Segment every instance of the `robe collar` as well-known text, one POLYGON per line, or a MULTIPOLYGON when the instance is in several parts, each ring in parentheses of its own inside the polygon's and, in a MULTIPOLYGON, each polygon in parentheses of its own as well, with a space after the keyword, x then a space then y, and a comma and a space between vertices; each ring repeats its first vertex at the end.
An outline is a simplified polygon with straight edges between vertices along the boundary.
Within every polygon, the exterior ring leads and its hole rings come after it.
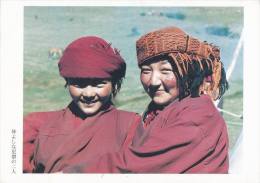
POLYGON ((85 119, 94 117, 102 115, 102 114, 107 112, 113 109, 114 107, 112 103, 113 102, 109 102, 100 108, 102 109, 98 110, 100 111, 94 114, 95 115, 88 116, 80 110, 78 106, 72 101, 68 106, 69 107, 67 107, 74 116, 83 120, 85 120, 85 119))
POLYGON ((150 126, 149 125, 154 119, 157 115, 163 111, 169 109, 167 108, 171 108, 174 104, 175 106, 177 102, 178 104, 179 102, 178 98, 176 99, 166 106, 162 106, 155 104, 152 100, 144 112, 142 116, 142 122, 144 127, 150 126))

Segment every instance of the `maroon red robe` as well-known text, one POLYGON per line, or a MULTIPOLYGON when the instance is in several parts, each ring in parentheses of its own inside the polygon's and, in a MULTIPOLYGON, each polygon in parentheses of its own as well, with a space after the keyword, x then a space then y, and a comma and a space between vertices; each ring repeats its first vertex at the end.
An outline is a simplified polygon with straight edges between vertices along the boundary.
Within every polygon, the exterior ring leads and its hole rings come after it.
POLYGON ((112 105, 92 117, 88 117, 85 119, 80 118, 77 114, 77 110, 74 110, 75 106, 72 102, 68 107, 63 110, 50 112, 42 112, 32 113, 25 117, 24 124, 23 168, 24 172, 48 173, 62 171, 64 167, 71 165, 71 164, 76 165, 82 161, 87 162, 107 153, 112 152, 119 151, 125 143, 129 129, 130 129, 133 122, 139 122, 140 118, 136 113, 128 112, 116 109, 112 105))
POLYGON ((132 130, 134 137, 131 145, 116 153, 109 153, 101 158, 97 161, 90 164, 83 164, 65 169, 64 172, 113 173, 228 173, 228 136, 225 122, 208 95, 203 95, 196 98, 186 98, 181 101, 174 102, 162 110, 158 110, 155 117, 146 128, 143 123, 138 125, 136 130, 132 130))

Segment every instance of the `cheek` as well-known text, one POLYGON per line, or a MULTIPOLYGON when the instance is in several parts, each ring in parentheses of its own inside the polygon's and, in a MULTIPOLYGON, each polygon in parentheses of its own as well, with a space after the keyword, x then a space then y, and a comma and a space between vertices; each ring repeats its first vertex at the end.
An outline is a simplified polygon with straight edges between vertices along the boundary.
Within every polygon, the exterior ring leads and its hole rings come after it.
POLYGON ((173 74, 174 75, 165 76, 165 79, 164 77, 163 81, 166 87, 167 86, 169 88, 178 88, 177 83, 177 81, 175 75, 173 74))
POLYGON ((69 92, 72 98, 76 98, 80 97, 81 93, 81 89, 71 86, 69 86, 69 92))
POLYGON ((140 77, 140 79, 144 87, 144 88, 148 88, 150 84, 150 76, 147 74, 141 74, 140 77))
POLYGON ((103 88, 98 89, 97 94, 98 92, 98 94, 101 98, 105 98, 110 97, 110 96, 112 93, 112 86, 110 85, 108 86, 107 86, 103 88))

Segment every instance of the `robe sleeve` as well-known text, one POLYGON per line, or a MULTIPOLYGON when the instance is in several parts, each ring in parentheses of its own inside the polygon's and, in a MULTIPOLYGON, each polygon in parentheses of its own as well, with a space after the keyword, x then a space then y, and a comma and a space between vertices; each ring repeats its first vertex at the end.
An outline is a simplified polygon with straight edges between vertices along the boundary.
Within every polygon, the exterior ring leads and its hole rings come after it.
POLYGON ((134 135, 138 126, 141 122, 141 120, 142 120, 140 115, 135 114, 134 118, 133 116, 133 121, 130 126, 127 132, 127 135, 125 140, 122 146, 122 149, 124 149, 128 147, 131 143, 133 141, 134 135))
POLYGON ((35 141, 38 135, 39 129, 42 123, 42 120, 40 120, 39 115, 36 113, 31 113, 24 118, 23 131, 23 172, 26 173, 30 173, 32 172, 34 168, 33 161, 34 157, 35 141))
POLYGON ((210 151, 208 143, 204 137, 202 130, 195 124, 191 121, 179 121, 164 128, 156 127, 144 142, 144 143, 137 146, 130 146, 120 152, 107 154, 98 160, 98 162, 92 164, 88 168, 87 166, 80 170, 81 171, 87 173, 181 173, 196 165, 206 157, 210 151))

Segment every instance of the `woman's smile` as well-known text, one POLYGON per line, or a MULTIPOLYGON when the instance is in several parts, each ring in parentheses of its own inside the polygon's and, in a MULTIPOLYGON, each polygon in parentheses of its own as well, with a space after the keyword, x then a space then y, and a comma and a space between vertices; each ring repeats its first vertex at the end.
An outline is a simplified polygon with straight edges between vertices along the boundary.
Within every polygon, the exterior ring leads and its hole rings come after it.
POLYGON ((92 100, 80 99, 79 101, 84 104, 92 104, 98 102, 98 99, 92 100))
POLYGON ((157 90, 154 94, 154 96, 159 96, 165 94, 165 91, 163 90, 157 90))

